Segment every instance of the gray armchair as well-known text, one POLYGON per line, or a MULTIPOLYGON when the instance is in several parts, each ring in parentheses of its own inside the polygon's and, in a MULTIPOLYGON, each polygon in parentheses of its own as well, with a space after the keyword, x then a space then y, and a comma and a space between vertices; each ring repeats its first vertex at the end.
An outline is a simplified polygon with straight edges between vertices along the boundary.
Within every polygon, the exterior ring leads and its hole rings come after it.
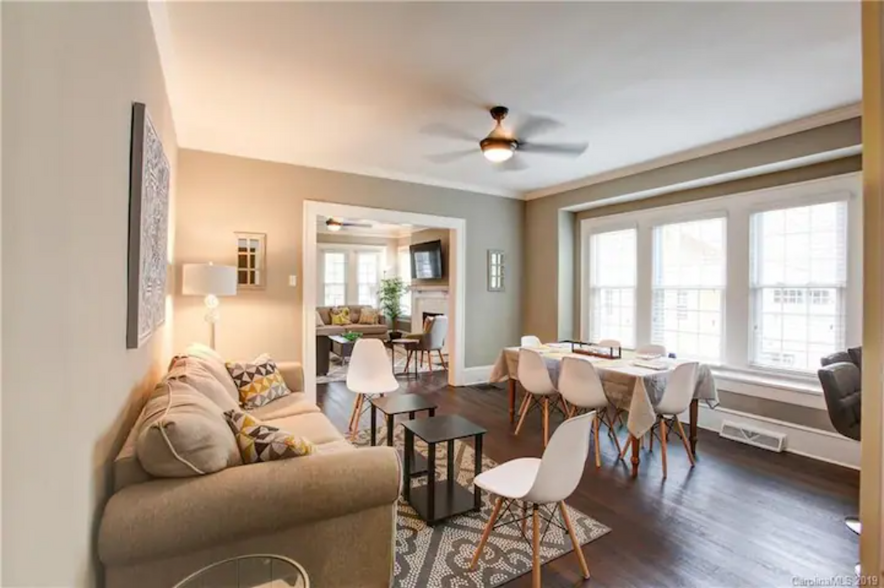
POLYGON ((448 317, 444 315, 437 315, 428 319, 423 333, 415 333, 407 335, 405 338, 419 340, 418 344, 414 346, 414 350, 421 352, 418 361, 422 361, 426 357, 429 369, 432 371, 432 363, 431 352, 436 351, 443 368, 448 369, 442 352, 445 342, 448 330, 448 317))

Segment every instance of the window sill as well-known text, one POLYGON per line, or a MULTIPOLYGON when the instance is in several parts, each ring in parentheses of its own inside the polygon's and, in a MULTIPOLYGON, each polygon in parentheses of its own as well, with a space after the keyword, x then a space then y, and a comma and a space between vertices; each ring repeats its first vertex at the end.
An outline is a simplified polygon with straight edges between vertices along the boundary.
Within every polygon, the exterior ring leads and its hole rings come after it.
POLYGON ((719 390, 791 404, 823 410, 826 408, 820 384, 811 376, 806 377, 775 374, 753 370, 744 370, 719 366, 711 368, 719 390))

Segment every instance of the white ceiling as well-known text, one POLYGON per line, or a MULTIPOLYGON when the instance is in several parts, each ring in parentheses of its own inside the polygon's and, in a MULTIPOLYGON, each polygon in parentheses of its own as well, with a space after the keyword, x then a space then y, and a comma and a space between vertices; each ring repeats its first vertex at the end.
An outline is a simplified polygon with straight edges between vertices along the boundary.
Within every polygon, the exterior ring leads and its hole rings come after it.
POLYGON ((381 3, 377 4, 176 2, 167 4, 169 35, 158 34, 179 142, 181 147, 517 196, 681 152, 859 101, 861 96, 860 3, 538 3, 381 3), (450 164, 432 163, 425 156, 466 148, 472 144, 426 134, 427 125, 447 122, 481 139, 493 122, 482 107, 496 103, 510 107, 513 127, 523 113, 550 116, 566 125, 536 139, 540 141, 589 141, 589 150, 577 159, 518 153, 530 167, 525 171, 498 172, 478 153, 450 164))

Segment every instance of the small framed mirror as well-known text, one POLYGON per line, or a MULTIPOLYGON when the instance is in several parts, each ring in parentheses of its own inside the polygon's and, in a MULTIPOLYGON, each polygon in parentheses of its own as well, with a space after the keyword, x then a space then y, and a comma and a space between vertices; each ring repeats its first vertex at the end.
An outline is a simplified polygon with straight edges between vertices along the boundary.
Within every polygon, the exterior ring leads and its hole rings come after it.
POLYGON ((239 289, 263 289, 265 285, 266 234, 260 233, 254 233, 236 232, 237 246, 237 281, 239 289))
POLYGON ((487 259, 487 285, 488 291, 495 292, 504 292, 504 282, 505 270, 504 272, 505 259, 504 252, 500 250, 488 250, 487 259))

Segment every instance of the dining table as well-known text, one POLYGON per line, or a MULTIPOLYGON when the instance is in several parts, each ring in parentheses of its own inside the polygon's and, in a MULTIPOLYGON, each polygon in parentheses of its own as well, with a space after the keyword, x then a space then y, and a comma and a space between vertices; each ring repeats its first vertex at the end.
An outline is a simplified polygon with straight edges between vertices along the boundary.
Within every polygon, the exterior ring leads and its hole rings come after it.
MULTIPOLYGON (((641 438, 650 431, 656 422, 657 416, 654 407, 660 399, 670 375, 675 368, 688 360, 667 357, 651 358, 639 357, 633 352, 626 350, 619 351, 619 357, 604 357, 575 352, 570 342, 545 344, 530 349, 540 354, 549 371, 553 384, 557 386, 562 360, 567 357, 574 357, 592 362, 601 379, 604 391, 611 405, 619 411, 628 412, 626 426, 632 445, 632 475, 637 477, 640 461, 639 451, 641 438)), ((689 407, 689 441, 691 450, 696 458, 699 401, 703 401, 711 408, 718 406, 718 391, 709 365, 699 363, 694 394, 689 407)), ((500 352, 494 365, 489 379, 491 383, 508 381, 509 420, 514 423, 518 378, 518 366, 520 347, 507 347, 500 352)))

